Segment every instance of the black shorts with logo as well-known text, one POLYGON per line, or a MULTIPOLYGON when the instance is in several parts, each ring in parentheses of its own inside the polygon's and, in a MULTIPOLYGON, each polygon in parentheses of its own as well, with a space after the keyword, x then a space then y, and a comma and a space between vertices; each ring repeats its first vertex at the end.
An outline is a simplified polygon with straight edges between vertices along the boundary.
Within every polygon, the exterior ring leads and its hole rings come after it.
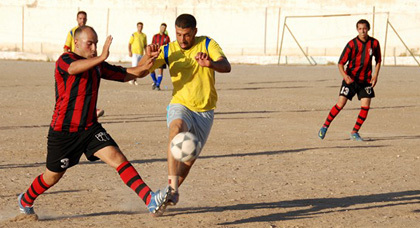
POLYGON ((100 123, 96 123, 88 129, 82 132, 59 132, 55 131, 50 128, 48 135, 47 156, 47 168, 52 171, 57 172, 61 172, 79 163, 80 158, 84 153, 88 160, 93 161, 100 159, 93 155, 94 153, 103 148, 109 146, 119 147, 116 143, 103 127, 100 123))
POLYGON ((341 85, 339 96, 343 96, 350 100, 357 94, 358 96, 359 101, 363 98, 371 98, 375 97, 375 94, 373 89, 370 83, 360 83, 354 82, 350 84, 347 84, 343 79, 342 83, 342 87, 341 85))

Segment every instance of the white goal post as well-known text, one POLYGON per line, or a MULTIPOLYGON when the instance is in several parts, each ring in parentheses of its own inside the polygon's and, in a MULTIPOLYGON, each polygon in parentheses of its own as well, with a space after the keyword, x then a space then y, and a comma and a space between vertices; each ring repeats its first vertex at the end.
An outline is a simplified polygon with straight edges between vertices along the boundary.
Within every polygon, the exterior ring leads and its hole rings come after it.
POLYGON ((383 58, 382 64, 385 65, 385 58, 387 41, 388 33, 388 27, 390 26, 399 39, 406 49, 414 59, 416 63, 420 66, 420 64, 413 53, 405 43, 397 31, 392 25, 389 20, 389 12, 375 12, 375 7, 373 7, 373 12, 366 13, 344 14, 336 14, 314 15, 301 15, 285 16, 284 21, 280 44, 278 54, 278 65, 280 65, 280 61, 282 56, 283 45, 284 37, 286 29, 290 34, 294 41, 297 45, 303 54, 310 65, 317 65, 317 63, 313 57, 309 55, 308 51, 305 51, 292 31, 288 25, 288 19, 294 19, 325 18, 342 17, 357 16, 361 16, 372 15, 372 26, 371 30, 372 32, 372 36, 374 36, 375 28, 375 15, 381 14, 386 16, 386 27, 383 50, 383 58))

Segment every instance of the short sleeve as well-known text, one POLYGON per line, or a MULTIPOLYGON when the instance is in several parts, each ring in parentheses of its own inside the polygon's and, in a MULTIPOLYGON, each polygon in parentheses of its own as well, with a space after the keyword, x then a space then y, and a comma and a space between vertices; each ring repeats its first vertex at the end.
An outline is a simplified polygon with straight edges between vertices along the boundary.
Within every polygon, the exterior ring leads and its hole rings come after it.
POLYGON ((226 57, 224 53, 218 43, 212 39, 211 40, 208 47, 208 52, 210 56, 210 57, 213 61, 217 61, 220 57, 226 57))
POLYGON ((132 34, 130 38, 129 43, 132 44, 134 40, 134 34, 132 34))
POLYGON ((379 62, 380 64, 382 60, 381 57, 381 52, 380 45, 378 40, 374 40, 376 41, 374 56, 375 56, 375 61, 378 65, 379 62))
POLYGON ((351 47, 349 42, 344 49, 340 57, 338 64, 340 64, 345 65, 346 63, 350 58, 350 56, 352 52, 351 47))
POLYGON ((60 56, 59 60, 57 62, 57 67, 58 69, 61 74, 68 74, 68 69, 71 63, 78 60, 78 59, 74 54, 68 53, 64 53, 64 54, 60 56))
POLYGON ((72 38, 73 38, 71 34, 72 31, 69 31, 69 32, 66 39, 65 46, 66 47, 71 48, 72 42, 72 38))

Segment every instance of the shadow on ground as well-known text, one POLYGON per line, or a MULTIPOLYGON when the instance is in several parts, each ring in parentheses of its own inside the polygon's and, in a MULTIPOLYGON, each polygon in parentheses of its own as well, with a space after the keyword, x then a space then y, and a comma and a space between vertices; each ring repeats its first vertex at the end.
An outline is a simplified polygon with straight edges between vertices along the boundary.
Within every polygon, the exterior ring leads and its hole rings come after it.
MULTIPOLYGON (((206 213, 217 213, 233 211, 252 211, 264 209, 278 209, 284 211, 260 216, 254 216, 237 220, 218 224, 219 225, 235 225, 246 224, 256 222, 270 222, 308 218, 312 218, 320 214, 337 213, 350 211, 365 210, 390 207, 402 205, 416 204, 420 205, 420 190, 415 190, 411 191, 407 191, 355 196, 336 198, 324 198, 300 199, 285 201, 257 203, 240 204, 228 206, 204 207, 173 208, 172 211, 168 212, 166 216, 174 216, 184 214, 196 214, 203 217, 206 213)), ((417 209, 415 212, 420 212, 417 209)))

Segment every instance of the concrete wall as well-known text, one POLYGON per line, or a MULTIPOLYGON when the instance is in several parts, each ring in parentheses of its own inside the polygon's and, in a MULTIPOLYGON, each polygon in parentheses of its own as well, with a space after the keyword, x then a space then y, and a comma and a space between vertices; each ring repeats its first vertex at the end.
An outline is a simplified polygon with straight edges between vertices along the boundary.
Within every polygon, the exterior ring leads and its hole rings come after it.
MULTIPOLYGON (((180 13, 191 13, 197 17, 199 35, 208 35, 218 42, 228 56, 278 56, 285 16, 300 15, 355 14, 351 17, 288 18, 286 23, 302 47, 311 56, 339 56, 346 43, 357 35, 355 24, 360 18, 367 18, 375 29, 370 32, 384 47, 387 17, 410 49, 418 55, 420 51, 420 45, 418 41, 420 37, 420 4, 418 0, 380 0, 376 1, 324 0, 313 1, 309 0, 229 0, 157 0, 153 1, 137 0, 118 1, 114 0, 92 0, 88 1, 70 0, 1 0, 0 5, 0 51, 21 51, 33 53, 44 53, 54 59, 61 51, 68 31, 76 25, 76 14, 79 9, 88 12, 88 24, 95 28, 99 36, 100 47, 107 34, 113 35, 112 55, 119 56, 119 60, 127 60, 127 48, 129 36, 136 30, 136 23, 141 20, 145 25, 144 30, 150 42, 153 35, 158 32, 160 23, 164 22, 168 24, 169 35, 174 39, 174 20, 180 13), (374 25, 372 13, 374 6, 376 12, 374 25)), ((387 47, 386 52, 388 56, 405 56, 409 54, 394 32, 388 27, 387 47)), ((293 56, 304 56, 287 30, 285 30, 282 48, 282 55, 293 56)))

